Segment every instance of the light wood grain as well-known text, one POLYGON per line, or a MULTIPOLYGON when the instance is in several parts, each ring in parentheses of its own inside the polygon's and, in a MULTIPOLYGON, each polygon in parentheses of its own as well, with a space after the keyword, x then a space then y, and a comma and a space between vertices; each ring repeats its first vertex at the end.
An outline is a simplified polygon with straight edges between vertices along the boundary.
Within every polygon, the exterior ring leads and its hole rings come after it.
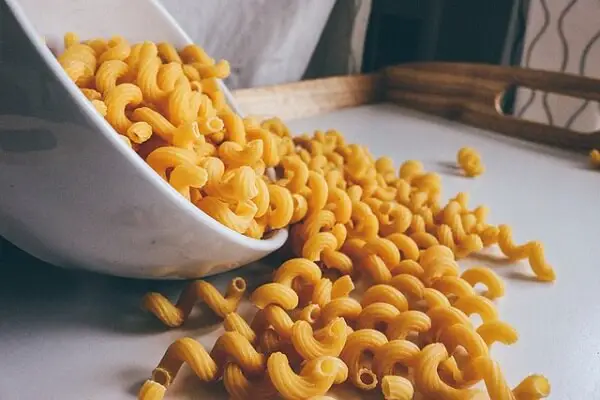
POLYGON ((376 74, 356 75, 318 79, 268 87, 237 90, 233 94, 241 109, 248 115, 263 117, 277 116, 285 120, 290 120, 322 114, 344 108, 379 102, 381 100, 380 75, 376 74))
POLYGON ((518 86, 590 100, 600 101, 600 80, 555 72, 522 68, 479 64, 447 63, 417 63, 391 67, 385 71, 385 98, 400 105, 486 129, 527 140, 563 148, 586 152, 593 148, 600 147, 600 132, 587 133, 518 118, 504 114, 501 105, 505 92, 513 86, 518 86))

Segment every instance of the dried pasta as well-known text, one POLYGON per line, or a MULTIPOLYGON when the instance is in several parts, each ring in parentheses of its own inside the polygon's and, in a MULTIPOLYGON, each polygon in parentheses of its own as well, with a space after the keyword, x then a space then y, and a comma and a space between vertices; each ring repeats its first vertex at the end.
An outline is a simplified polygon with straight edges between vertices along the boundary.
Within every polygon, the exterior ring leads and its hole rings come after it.
POLYGON ((217 289, 209 283, 204 281, 196 281, 188 285, 181 294, 176 304, 172 304, 169 300, 159 293, 152 292, 144 296, 143 303, 143 307, 155 315, 161 322, 170 327, 176 327, 182 325, 190 313, 194 305, 201 300, 215 313, 223 318, 235 311, 246 290, 246 282, 241 278, 234 278, 228 286, 225 296, 221 295, 217 289))
MULTIPOLYGON (((468 195, 460 192, 446 203, 441 202, 442 178, 415 159, 403 162, 397 170, 391 157, 374 157, 365 146, 347 143, 342 134, 334 130, 292 137, 288 128, 277 117, 262 121, 238 116, 227 103, 218 81, 230 74, 228 61, 213 59, 195 44, 177 50, 171 43, 131 43, 119 36, 82 41, 72 32, 64 37, 65 51, 56 58, 71 81, 78 86, 89 103, 113 127, 118 138, 144 159, 171 187, 216 221, 239 233, 259 240, 273 231, 291 226, 290 250, 296 257, 284 262, 268 282, 255 289, 249 299, 259 310, 250 324, 236 312, 247 285, 237 277, 223 295, 206 281, 189 283, 175 304, 159 293, 148 293, 142 305, 170 328, 182 325, 197 302, 203 302, 223 319, 225 331, 210 352, 192 338, 179 339, 170 346, 151 377, 140 389, 139 399, 161 399, 184 362, 204 382, 222 381, 232 399, 253 397, 298 399, 323 397, 331 386, 347 380, 364 391, 379 387, 385 399, 408 399, 418 395, 436 398, 465 398, 477 392, 470 386, 482 379, 491 398, 539 399, 548 395, 551 387, 545 378, 533 374, 512 390, 488 353, 493 343, 513 344, 518 338, 515 328, 500 319, 493 302, 504 295, 503 281, 489 268, 480 266, 461 271, 458 260, 495 244, 511 260, 527 259, 538 281, 554 281, 555 271, 546 261, 542 243, 534 240, 517 246, 507 225, 489 225, 486 205, 468 209, 468 195), (468 316, 478 315, 482 322, 476 327, 468 316)), ((476 177, 485 171, 479 155, 473 148, 462 148, 456 158, 466 176, 476 177)), ((591 160, 599 161, 598 151, 590 153, 591 160)))
POLYGON ((459 150, 457 157, 457 162, 460 167, 464 172, 466 176, 471 177, 475 177, 480 175, 486 170, 482 163, 480 156, 476 150, 472 148, 468 147, 464 147, 459 150))

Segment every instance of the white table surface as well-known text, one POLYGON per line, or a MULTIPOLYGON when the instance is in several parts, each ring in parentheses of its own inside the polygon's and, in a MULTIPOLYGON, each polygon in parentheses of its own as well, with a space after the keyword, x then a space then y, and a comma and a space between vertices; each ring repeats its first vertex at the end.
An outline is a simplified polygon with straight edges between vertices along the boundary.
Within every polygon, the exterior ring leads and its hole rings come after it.
MULTIPOLYGON (((551 380, 553 399, 600 399, 600 268, 596 251, 600 243, 600 172, 588 170, 585 157, 506 138, 502 136, 428 117, 388 105, 378 105, 340 111, 290 123, 295 133, 334 128, 343 132, 349 141, 367 144, 375 156, 390 155, 398 163, 409 158, 422 160, 427 168, 442 174, 446 199, 459 191, 469 191, 472 205, 483 203, 491 207, 490 222, 512 224, 516 242, 538 238, 545 244, 547 260, 555 266, 558 279, 553 285, 533 281, 527 263, 509 264, 494 256, 466 260, 462 265, 485 264, 492 266, 507 282, 506 296, 498 301, 500 317, 518 328, 520 339, 513 347, 495 346, 492 353, 500 361, 511 384, 516 384, 529 373, 543 373, 551 380), (453 167, 457 150, 465 144, 479 149, 487 172, 475 180, 461 177, 453 167)), ((221 331, 220 323, 198 315, 182 328, 168 331, 139 309, 140 298, 147 290, 157 290, 176 296, 184 283, 171 282, 135 281, 53 268, 7 247, 0 266, 0 400, 38 400, 134 399, 141 382, 147 378, 169 344, 183 335, 197 337, 207 346, 211 346, 221 331)), ((189 373, 183 373, 166 398, 175 399, 220 399, 226 396, 223 389, 208 388, 189 373)), ((271 259, 210 280, 222 287, 230 278, 239 274, 251 280, 250 287, 257 285, 278 261, 271 259)), ((249 316, 254 311, 247 303, 241 307, 241 313, 249 316)))

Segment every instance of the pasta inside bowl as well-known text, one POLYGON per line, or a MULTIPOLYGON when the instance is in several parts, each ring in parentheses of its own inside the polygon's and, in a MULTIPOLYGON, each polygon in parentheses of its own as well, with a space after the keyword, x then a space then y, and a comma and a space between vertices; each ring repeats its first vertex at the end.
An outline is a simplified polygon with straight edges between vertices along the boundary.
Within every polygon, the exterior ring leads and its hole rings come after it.
MULTIPOLYGON (((0 234, 40 259, 62 266, 88 269, 123 276, 154 278, 193 278, 222 272, 261 258, 283 245, 287 237, 286 224, 266 220, 262 231, 254 218, 258 207, 252 200, 260 189, 248 186, 247 181, 264 174, 264 166, 240 166, 239 149, 231 145, 229 150, 211 155, 209 134, 223 142, 234 142, 225 133, 240 128, 241 118, 228 90, 219 79, 225 64, 197 65, 193 72, 210 74, 200 85, 189 78, 176 80, 168 73, 185 68, 162 60, 172 48, 181 49, 181 57, 188 57, 186 64, 199 64, 203 51, 192 43, 158 2, 139 0, 124 3, 119 1, 89 2, 74 10, 70 1, 56 0, 45 2, 8 0, 1 4, 3 34, 11 38, 2 49, 3 62, 0 71, 6 100, 0 104, 0 162, 5 173, 0 179, 3 195, 0 201, 0 234), (184 123, 189 117, 183 107, 191 99, 202 110, 220 114, 184 123), (229 155, 220 181, 210 187, 210 194, 194 190, 219 174, 217 161, 229 155), (204 164, 200 161, 196 141, 209 148, 204 164), (164 141, 154 148, 142 148, 153 139, 164 141), (132 63, 136 50, 141 62, 132 63), (79 35, 65 34, 66 27, 79 35), (33 187, 40 195, 31 197, 33 187), (132 152, 134 146, 143 159, 132 152), (240 193, 248 198, 234 199, 240 193)), ((268 210, 264 195, 269 189, 265 181, 260 187, 263 201, 261 207, 268 210)))

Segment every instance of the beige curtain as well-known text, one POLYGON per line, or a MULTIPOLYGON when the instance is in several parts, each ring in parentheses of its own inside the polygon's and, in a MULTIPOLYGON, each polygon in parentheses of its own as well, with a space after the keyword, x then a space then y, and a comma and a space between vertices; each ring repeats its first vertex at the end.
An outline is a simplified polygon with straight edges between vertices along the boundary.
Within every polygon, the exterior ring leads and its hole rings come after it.
POLYGON ((231 76, 226 82, 231 89, 270 85, 300 80, 305 74, 310 62, 311 66, 309 73, 311 77, 354 72, 359 71, 370 0, 331 0, 161 0, 165 6, 195 42, 203 46, 214 57, 228 59, 232 67, 231 76), (322 34, 327 24, 327 30, 322 39, 322 34), (320 42, 319 51, 314 52, 320 42), (316 56, 311 63, 313 52, 316 56))

